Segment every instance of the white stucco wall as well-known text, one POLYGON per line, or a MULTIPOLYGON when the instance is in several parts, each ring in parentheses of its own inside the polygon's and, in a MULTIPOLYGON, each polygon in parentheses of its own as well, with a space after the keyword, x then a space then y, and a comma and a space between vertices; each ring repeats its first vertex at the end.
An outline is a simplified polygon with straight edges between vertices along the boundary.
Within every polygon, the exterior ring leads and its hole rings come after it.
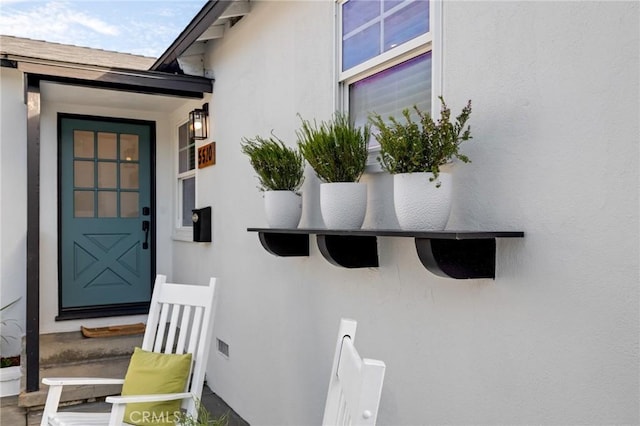
MULTIPOLYGON (((256 235, 245 228, 266 225, 256 178, 239 146, 241 136, 267 135, 271 130, 293 145, 300 112, 304 118, 326 119, 334 109, 333 51, 333 2, 252 2, 253 10, 210 48, 207 64, 216 77, 212 101, 213 137, 217 142, 218 164, 199 173, 198 198, 213 206, 213 242, 210 246, 182 243, 173 250, 174 275, 205 283, 211 275, 219 277, 220 295, 214 336, 230 344, 228 360, 213 350, 208 371, 209 385, 251 424, 318 424, 321 420, 339 317, 351 317, 359 321, 357 344, 363 356, 385 360, 387 367, 378 423, 398 425, 439 424, 639 424, 639 198, 639 40, 638 3, 578 2, 444 2, 444 96, 456 112, 469 97, 473 100, 472 129, 474 139, 463 148, 474 163, 456 166, 454 204, 449 229, 525 230, 524 240, 498 240, 496 280, 455 281, 431 275, 419 262, 411 238, 378 238, 380 268, 350 270, 338 268, 323 260, 312 236, 308 258, 275 258, 262 249, 256 235)), ((394 226, 389 175, 366 175, 371 199, 368 226, 394 226)), ((320 226, 317 180, 307 172, 302 226, 320 226)))
POLYGON ((26 142, 26 107, 24 102, 22 73, 13 69, 0 67, 0 306, 4 306, 19 298, 19 302, 2 313, 1 319, 6 322, 2 329, 2 335, 7 337, 7 341, 2 343, 1 352, 3 356, 19 355, 21 349, 20 336, 24 334, 25 302, 26 260, 26 142))
MULTIPOLYGON (((174 271, 174 278, 176 282, 199 284, 208 284, 209 280, 202 281, 200 278, 207 275, 211 262, 199 263, 203 253, 210 253, 212 243, 199 243, 193 242, 193 233, 191 228, 184 228, 175 231, 173 235, 174 245, 172 262, 178 266, 174 271)), ((208 179, 215 166, 209 166, 199 170, 196 165, 196 208, 202 208, 212 205, 212 194, 207 185, 212 185, 208 179)), ((177 135, 177 129, 187 121, 189 112, 196 108, 201 108, 203 102, 209 102, 210 97, 206 96, 204 101, 191 101, 173 111, 168 119, 177 135)), ((177 192, 177 182, 175 178, 176 168, 172 168, 171 184, 175 201, 177 192)), ((211 131, 207 140, 196 141, 196 146, 200 147, 213 141, 211 131)), ((174 223, 177 223, 177 214, 178 202, 174 206, 174 223)), ((217 238, 215 231, 212 231, 212 239, 217 238)), ((210 123, 210 130, 215 127, 216 123, 210 123)), ((217 143, 216 152, 220 149, 217 143)))

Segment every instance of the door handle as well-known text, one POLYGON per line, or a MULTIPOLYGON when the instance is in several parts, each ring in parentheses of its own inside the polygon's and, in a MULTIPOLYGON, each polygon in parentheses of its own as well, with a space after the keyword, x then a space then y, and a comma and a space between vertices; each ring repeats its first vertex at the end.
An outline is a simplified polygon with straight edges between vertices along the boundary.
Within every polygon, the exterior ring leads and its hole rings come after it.
POLYGON ((150 221, 146 220, 145 219, 142 223, 142 229, 145 233, 145 239, 142 246, 143 249, 148 249, 149 246, 148 241, 150 226, 150 221))

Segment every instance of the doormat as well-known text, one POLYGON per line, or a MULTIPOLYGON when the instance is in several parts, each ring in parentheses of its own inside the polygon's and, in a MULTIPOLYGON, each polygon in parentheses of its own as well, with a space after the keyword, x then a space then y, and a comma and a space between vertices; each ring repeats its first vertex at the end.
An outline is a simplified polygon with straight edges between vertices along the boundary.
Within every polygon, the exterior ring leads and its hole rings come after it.
POLYGON ((91 328, 81 326, 81 331, 84 337, 91 338, 108 337, 128 335, 143 334, 145 330, 145 324, 141 323, 133 324, 91 328))

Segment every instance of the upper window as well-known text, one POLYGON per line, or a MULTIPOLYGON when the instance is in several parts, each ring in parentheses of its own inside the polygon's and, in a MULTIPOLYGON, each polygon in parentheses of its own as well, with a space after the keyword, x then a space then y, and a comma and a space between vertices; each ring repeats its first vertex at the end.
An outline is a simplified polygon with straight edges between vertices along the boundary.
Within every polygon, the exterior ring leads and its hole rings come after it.
POLYGON ((178 128, 178 142, 177 146, 178 154, 178 168, 177 179, 178 189, 177 224, 178 228, 183 227, 192 227, 192 211, 195 207, 196 187, 196 183, 195 140, 189 138, 188 123, 185 123, 178 128))
POLYGON ((342 3, 342 72, 392 49, 418 36, 429 32, 429 3, 425 0, 350 0, 342 3))
MULTIPOLYGON (((358 126, 365 124, 370 114, 375 112, 383 117, 400 116, 403 109, 417 105, 420 109, 429 111, 431 107, 432 89, 432 23, 433 5, 427 0, 346 0, 339 3, 340 62, 339 81, 341 88, 343 110, 348 111, 351 118, 358 126)), ((370 148, 377 149, 376 141, 372 139, 370 148)))

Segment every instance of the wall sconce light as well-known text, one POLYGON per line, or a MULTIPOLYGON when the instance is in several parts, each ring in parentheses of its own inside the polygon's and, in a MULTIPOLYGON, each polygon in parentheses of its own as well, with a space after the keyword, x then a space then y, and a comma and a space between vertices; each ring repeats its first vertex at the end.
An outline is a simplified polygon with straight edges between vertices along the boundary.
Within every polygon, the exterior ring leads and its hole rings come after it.
POLYGON ((195 109, 189 113, 189 135, 190 139, 199 140, 205 140, 208 136, 208 103, 204 103, 201 109, 195 109))

